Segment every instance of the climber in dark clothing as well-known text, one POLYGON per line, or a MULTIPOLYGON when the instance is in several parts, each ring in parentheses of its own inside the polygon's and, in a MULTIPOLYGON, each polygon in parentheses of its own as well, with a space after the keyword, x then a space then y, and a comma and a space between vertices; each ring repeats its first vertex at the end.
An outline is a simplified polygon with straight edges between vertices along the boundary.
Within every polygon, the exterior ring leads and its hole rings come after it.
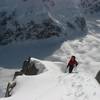
POLYGON ((28 68, 30 65, 31 57, 28 57, 28 59, 26 59, 23 63, 22 69, 20 71, 16 71, 14 74, 13 81, 17 76, 25 74, 26 75, 28 74, 27 70, 28 72, 28 68))
POLYGON ((21 71, 26 75, 36 75, 38 73, 38 69, 36 68, 36 64, 35 63, 37 62, 33 61, 31 63, 31 57, 28 58, 28 59, 24 61, 23 66, 21 71))
POLYGON ((22 69, 20 71, 16 71, 14 75, 13 80, 17 77, 17 76, 25 74, 23 75, 37 75, 39 70, 36 68, 36 62, 35 61, 31 61, 31 57, 28 57, 28 59, 26 59, 23 63, 22 69))
POLYGON ((27 71, 29 66, 32 66, 30 65, 31 57, 27 57, 29 58, 27 59, 23 62, 23 64, 21 72, 25 74, 26 74, 27 71))
POLYGON ((34 61, 33 63, 31 63, 28 67, 26 75, 36 75, 38 73, 38 69, 37 69, 34 61))
POLYGON ((68 69, 69 67, 69 73, 72 73, 74 67, 77 67, 78 63, 75 58, 77 57, 73 56, 72 56, 68 63, 67 68, 68 69))

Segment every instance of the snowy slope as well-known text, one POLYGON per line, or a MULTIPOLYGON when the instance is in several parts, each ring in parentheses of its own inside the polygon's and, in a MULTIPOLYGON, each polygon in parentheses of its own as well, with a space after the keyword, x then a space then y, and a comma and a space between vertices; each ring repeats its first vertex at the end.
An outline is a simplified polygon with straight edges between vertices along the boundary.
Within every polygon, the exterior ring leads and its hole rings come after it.
MULTIPOLYGON (((53 19, 53 21, 63 28, 68 35, 64 37, 60 37, 60 38, 55 37, 48 39, 36 41, 25 41, 22 43, 18 41, 18 43, 13 43, 3 47, 1 45, 0 48, 0 97, 4 96, 5 89, 8 81, 11 81, 14 73, 16 70, 22 66, 22 63, 27 56, 32 56, 41 59, 51 60, 49 61, 40 61, 48 70, 48 71, 39 75, 30 77, 25 76, 19 77, 16 81, 19 83, 14 91, 13 96, 8 100, 17 100, 21 98, 25 99, 23 95, 23 91, 26 91, 25 94, 28 94, 28 97, 33 100, 34 99, 50 99, 54 98, 58 100, 62 99, 81 100, 98 100, 98 95, 100 90, 97 84, 94 79, 94 78, 96 74, 100 68, 100 44, 100 39, 99 41, 100 35, 100 19, 97 20, 97 17, 95 16, 93 21, 92 16, 86 18, 88 26, 89 31, 88 34, 84 33, 80 35, 80 32, 76 32, 81 29, 77 27, 76 22, 75 24, 72 15, 76 13, 78 15, 80 15, 79 10, 77 7, 72 5, 77 5, 78 0, 76 0, 77 2, 72 2, 73 0, 66 1, 69 6, 67 6, 63 3, 61 3, 61 0, 49 0, 43 0, 45 3, 42 2, 40 5, 37 0, 35 3, 31 3, 35 1, 33 0, 29 0, 26 2, 24 2, 20 0, 4 0, 0 1, 0 10, 3 11, 8 11, 10 16, 13 11, 17 12, 17 17, 13 20, 17 19, 21 23, 25 22, 26 23, 32 19, 32 18, 36 18, 38 22, 46 17, 47 18, 48 16, 53 19), (63 73, 67 63, 71 55, 76 55, 77 58, 79 62, 79 65, 78 74, 71 74, 73 75, 63 74, 63 73), (70 20, 72 24, 71 25, 75 25, 76 29, 76 30, 71 29, 73 28, 67 27, 67 32, 65 28, 66 25, 66 20, 70 20), (72 13, 66 12, 66 14, 64 10, 67 7, 73 7, 71 8, 73 9, 69 8, 72 13), (61 61, 59 63, 55 63, 50 61, 61 61), (37 7, 34 8, 33 10, 33 6, 40 6, 39 10, 37 7), (44 12, 41 15, 40 9, 44 12), (33 86, 34 82, 37 86, 33 86), (32 93, 27 93, 32 90, 32 93), (38 12, 33 13, 34 10, 38 12), (60 10, 61 12, 57 12, 57 10, 60 10), (66 16, 69 13, 70 16, 66 16), (93 91, 88 91, 89 89, 93 91), (41 7, 42 7, 44 8, 42 10, 41 7), (25 80, 29 80, 29 82, 27 81, 25 80), (29 90, 28 92, 25 90, 29 90), (61 69, 57 68, 60 67, 61 69), (30 85, 30 87, 27 86, 30 85), (37 88, 38 85, 39 88, 37 88), (54 4, 56 3, 57 5, 54 4), (5 69, 8 68, 10 69, 5 69), (58 93, 57 95, 55 94, 58 93), (47 96, 44 95, 46 94, 47 96)), ((9 24, 9 22, 7 27, 9 27, 14 28, 9 24)), ((63 2, 66 0, 62 0, 63 2)), ((71 26, 69 25, 67 22, 67 25, 71 26)), ((4 97, 3 100, 5 100, 4 97)))
POLYGON ((99 39, 100 35, 98 34, 92 33, 94 34, 87 35, 85 38, 76 40, 74 41, 70 41, 64 42, 61 46, 61 48, 55 51, 51 57, 48 57, 49 60, 53 60, 54 61, 58 60, 59 61, 68 62, 68 58, 69 60, 71 55, 75 55, 78 59, 79 63, 79 67, 81 67, 85 69, 83 70, 89 73, 95 77, 98 71, 99 69, 100 71, 100 53, 99 55, 100 47, 100 41, 99 39))
POLYGON ((0 97, 4 97, 6 89, 6 87, 9 81, 11 81, 15 71, 17 70, 15 69, 9 69, 11 70, 0 67, 0 97))
POLYGON ((59 48, 64 40, 64 36, 63 38, 61 37, 59 38, 55 37, 53 38, 42 40, 32 41, 28 41, 27 43, 27 41, 23 43, 20 42, 16 44, 15 43, 4 47, 0 47, 0 56, 1 54, 0 59, 0 97, 3 97, 5 95, 6 87, 9 81, 10 81, 14 78, 13 77, 15 71, 20 69, 22 66, 23 61, 29 56, 32 56, 40 59, 44 59, 49 56, 52 55, 52 54, 55 50, 59 48))
POLYGON ((38 41, 32 42, 34 41, 30 41, 28 44, 27 42, 23 44, 23 43, 9 45, 5 47, 1 48, 0 49, 0 63, 3 67, 8 68, 10 68, 10 70, 3 69, 3 71, 1 67, 0 74, 1 78, 0 82, 0 86, 1 92, 0 91, 1 96, 4 96, 4 94, 7 82, 12 80, 14 72, 13 70, 11 74, 11 68, 15 69, 16 72, 16 68, 20 68, 22 65, 22 63, 27 56, 31 56, 36 57, 40 59, 47 59, 51 61, 57 61, 64 62, 65 65, 63 66, 66 66, 66 64, 70 58, 71 55, 75 55, 76 56, 78 61, 79 61, 79 69, 77 70, 88 73, 91 76, 95 77, 97 72, 100 70, 100 52, 99 54, 100 48, 100 39, 99 41, 100 35, 100 22, 99 20, 95 21, 97 22, 89 23, 88 28, 89 26, 89 33, 87 36, 80 38, 78 38, 74 40, 73 39, 69 40, 67 38, 67 41, 65 40, 66 38, 53 38, 45 40, 38 41), (5 72, 8 75, 6 76, 5 77, 5 72), (10 77, 8 76, 11 75, 10 77), (40 51, 41 49, 41 53, 40 51), (10 60, 9 58, 10 56, 10 60), (66 42, 63 42, 64 41, 66 42))
MULTIPOLYGON (((37 60, 38 66, 39 67, 40 65, 38 64, 43 64, 46 69, 46 71, 38 75, 34 76, 22 76, 17 78, 16 80, 17 84, 12 93, 13 94, 12 96, 8 98, 4 98, 0 99, 1 100, 35 100, 54 100, 68 100, 66 99, 73 100, 99 100, 100 96, 100 89, 99 85, 96 81, 96 80, 92 78, 89 74, 82 72, 69 74, 65 73, 64 75, 63 71, 65 71, 60 69, 61 67, 64 68, 65 66, 62 62, 58 62, 44 61, 37 60)), ((33 58, 32 60, 34 60, 33 58)))
POLYGON ((60 47, 60 48, 55 51, 51 56, 47 57, 48 60, 59 61, 68 62, 68 58, 69 60, 71 55, 75 55, 79 62, 79 68, 81 68, 82 67, 84 71, 85 71, 94 77, 95 77, 97 73, 100 69, 100 53, 99 55, 100 48, 100 44, 99 46, 100 42, 100 20, 91 20, 91 18, 88 18, 87 25, 88 23, 88 31, 89 29, 88 34, 84 37, 78 38, 74 40, 72 39, 73 40, 68 40, 63 43, 60 47))

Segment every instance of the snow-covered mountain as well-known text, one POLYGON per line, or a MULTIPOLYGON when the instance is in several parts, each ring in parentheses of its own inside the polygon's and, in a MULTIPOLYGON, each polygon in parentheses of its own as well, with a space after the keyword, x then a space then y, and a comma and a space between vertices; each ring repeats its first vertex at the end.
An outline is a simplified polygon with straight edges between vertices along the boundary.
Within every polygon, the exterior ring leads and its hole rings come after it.
MULTIPOLYGON (((64 33, 69 35, 69 37, 71 33, 74 34, 75 32, 79 34, 79 35, 87 31, 85 18, 81 14, 79 9, 77 3, 72 0, 9 0, 11 1, 5 0, 1 0, 0 3, 0 45, 6 45, 13 42, 19 41, 23 41, 31 39, 31 40, 44 38, 48 38, 52 36, 58 36, 64 33), (70 34, 68 34, 69 32, 70 30, 70 34)), ((77 1, 79 0, 75 0, 77 1)))
MULTIPOLYGON (((3 67, 9 65, 10 69, 2 68, 0 70, 0 90, 1 96, 5 96, 4 95, 6 88, 7 83, 12 80, 13 76, 15 71, 20 69, 16 69, 16 66, 20 66, 17 68, 21 68, 22 64, 22 63, 27 56, 31 56, 40 58, 41 59, 46 59, 42 62, 41 60, 38 61, 44 64, 41 64, 47 67, 44 67, 48 69, 48 71, 47 73, 52 70, 54 72, 48 74, 50 75, 54 75, 50 77, 56 77, 57 81, 58 80, 60 79, 55 75, 62 76, 61 80, 63 80, 64 77, 66 77, 66 81, 70 80, 72 82, 71 83, 64 85, 67 89, 68 89, 69 86, 71 89, 71 91, 69 90, 62 90, 62 84, 60 90, 58 89, 59 93, 61 90, 68 94, 73 94, 66 97, 65 96, 62 91, 62 93, 60 96, 60 97, 64 96, 67 100, 67 98, 71 98, 71 96, 73 96, 78 99, 81 100, 81 99, 84 100, 84 99, 91 100, 90 93, 94 99, 92 99, 93 100, 98 100, 99 97, 96 95, 95 96, 95 92, 97 94, 99 93, 99 87, 97 84, 96 80, 94 79, 97 73, 100 69, 99 64, 100 66, 100 53, 99 55, 100 47, 100 39, 99 41, 100 33, 99 35, 100 29, 100 24, 98 21, 99 25, 98 23, 99 28, 92 27, 92 30, 90 30, 90 34, 82 38, 78 38, 74 40, 68 40, 63 43, 64 38, 53 38, 45 40, 41 40, 33 42, 30 41, 29 43, 22 43, 9 45, 2 48, 0 48, 0 65, 1 63, 3 67), (70 75, 66 73, 64 73, 67 63, 71 55, 76 55, 76 57, 79 63, 78 70, 79 73, 74 73, 70 75), (75 85, 75 87, 72 86, 73 83, 80 84, 81 84, 82 88, 79 88, 79 87, 75 85), (90 88, 84 86, 86 86, 87 83, 90 88), (85 89, 91 90, 86 92, 85 89), (91 85, 92 81, 94 83, 91 85), (13 67, 11 69, 10 65, 11 66, 13 67), (80 89, 82 90, 78 90, 78 88, 80 89), (47 60, 49 61, 44 61, 47 60), (75 95, 77 94, 78 96, 75 95), (82 81, 81 79, 82 77, 82 81), (89 78, 89 82, 88 80, 89 78)), ((27 85, 31 83, 32 84, 34 84, 34 80, 37 79, 38 76, 40 77, 39 80, 41 79, 42 75, 43 75, 44 80, 43 81, 47 86, 53 88, 51 91, 55 89, 56 87, 53 87, 47 82, 47 84, 45 83, 46 81, 45 77, 47 77, 48 79, 47 81, 49 80, 48 76, 46 73, 41 73, 40 75, 30 77, 26 76, 21 76, 23 77, 18 78, 18 87, 15 88, 11 98, 6 98, 9 99, 13 99, 24 98, 22 90, 23 91, 24 90, 26 94, 27 94, 26 88, 23 87, 23 86, 27 87, 27 85), (22 82, 21 80, 24 80, 25 78, 25 82, 24 81, 22 82), (30 81, 28 82, 27 80, 29 79, 30 81), (25 83, 27 84, 23 85, 23 83, 25 83), (21 91, 19 90, 22 89, 21 91), (17 94, 18 92, 18 96, 17 94)), ((32 93, 32 94, 28 94, 28 96, 35 98, 31 95, 34 93, 38 94, 42 96, 43 95, 39 92, 39 93, 34 92, 34 86, 32 86, 30 85, 29 90, 31 87, 32 93)), ((43 91, 41 88, 42 87, 41 81, 38 86, 39 86, 39 88, 37 87, 36 91, 43 91)), ((47 94, 50 95, 52 98, 56 96, 52 96, 52 94, 47 94)), ((53 80, 52 81, 55 85, 55 81, 53 80)), ((47 88, 45 88, 49 90, 46 91, 49 91, 50 90, 47 88)), ((36 98, 39 98, 37 95, 36 98)), ((59 95, 58 91, 57 94, 59 95)), ((56 83, 59 84, 59 83, 60 82, 56 83)), ((74 100, 74 97, 73 99, 71 100, 74 100)))
MULTIPOLYGON (((99 64, 100 66, 100 39, 99 41, 100 35, 100 24, 99 11, 91 14, 91 16, 86 16, 86 12, 85 14, 81 13, 81 10, 86 10, 90 13, 91 9, 87 10, 87 8, 82 4, 80 6, 80 0, 8 0, 1 0, 0 3, 0 45, 7 45, 5 46, 0 46, 0 97, 4 97, 5 92, 6 88, 8 82, 12 80, 15 71, 20 70, 22 63, 26 57, 31 56, 39 59, 34 59, 38 62, 37 66, 39 67, 43 65, 45 68, 45 70, 39 74, 35 76, 26 76, 24 75, 16 79, 17 84, 12 92, 12 96, 8 98, 1 98, 0 100, 28 100, 28 99, 33 100, 39 100, 40 98, 44 100, 54 99, 55 100, 99 100, 100 96, 100 85, 96 82, 95 77, 97 73, 100 69, 99 64), (67 63, 71 55, 75 55, 79 63, 78 68, 78 73, 71 73, 73 74, 64 73, 67 63), (48 39, 42 39, 47 38, 52 36, 56 36, 48 39), (37 40, 32 41, 34 39, 41 39, 37 40), (63 32, 65 35, 62 36, 63 32), (45 60, 38 60, 43 59, 45 60), (88 28, 88 33, 87 31, 88 28)), ((95 1, 91 0, 85 0, 85 4, 86 3, 90 4, 91 2, 94 4, 96 0, 95 1)), ((94 6, 93 7, 95 10, 94 6)))
POLYGON ((99 11, 100 7, 100 1, 98 0, 56 0, 9 0, 11 1, 5 0, 1 0, 0 3, 0 45, 5 45, 18 41, 24 41, 29 40, 40 39, 49 38, 49 37, 62 35, 63 33, 68 35, 70 38, 73 34, 78 33, 75 35, 81 35, 85 32, 86 34, 87 30, 87 25, 86 18, 86 14, 91 16, 91 15, 96 17, 100 15, 99 11), (85 16, 84 14, 85 12, 85 16), (70 31, 70 35, 69 33, 70 31))

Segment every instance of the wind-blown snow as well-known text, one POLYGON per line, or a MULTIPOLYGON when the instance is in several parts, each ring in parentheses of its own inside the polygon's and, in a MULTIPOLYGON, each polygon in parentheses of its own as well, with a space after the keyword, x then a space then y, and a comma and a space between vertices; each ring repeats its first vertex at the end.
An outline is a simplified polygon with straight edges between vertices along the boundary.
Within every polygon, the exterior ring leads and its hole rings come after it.
POLYGON ((59 49, 55 52, 54 53, 51 57, 47 58, 55 61, 57 60, 65 62, 69 61, 66 59, 70 59, 71 54, 72 55, 76 55, 77 58, 79 62, 79 68, 83 67, 81 68, 85 69, 83 70, 89 73, 95 77, 98 70, 100 70, 100 53, 99 55, 100 47, 100 41, 98 36, 100 36, 99 34, 91 34, 87 35, 84 39, 80 39, 73 41, 68 41, 63 43, 60 49, 59 49))

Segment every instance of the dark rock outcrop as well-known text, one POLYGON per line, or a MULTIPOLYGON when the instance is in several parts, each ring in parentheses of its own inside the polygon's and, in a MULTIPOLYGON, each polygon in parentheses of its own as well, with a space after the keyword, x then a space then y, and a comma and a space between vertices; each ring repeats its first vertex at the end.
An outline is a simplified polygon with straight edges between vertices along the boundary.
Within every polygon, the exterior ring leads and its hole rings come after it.
POLYGON ((31 62, 31 58, 30 57, 24 61, 23 64, 22 69, 19 71, 15 72, 13 79, 14 80, 17 76, 25 74, 23 75, 37 75, 39 71, 36 66, 35 63, 36 62, 31 62))
POLYGON ((81 6, 84 10, 85 13, 91 13, 92 14, 100 12, 100 0, 81 0, 81 6))
POLYGON ((6 89, 5 97, 9 97, 13 94, 11 92, 16 85, 16 82, 12 82, 12 83, 9 82, 6 89))
POLYGON ((100 85, 100 71, 99 71, 96 76, 95 78, 98 82, 100 85))

